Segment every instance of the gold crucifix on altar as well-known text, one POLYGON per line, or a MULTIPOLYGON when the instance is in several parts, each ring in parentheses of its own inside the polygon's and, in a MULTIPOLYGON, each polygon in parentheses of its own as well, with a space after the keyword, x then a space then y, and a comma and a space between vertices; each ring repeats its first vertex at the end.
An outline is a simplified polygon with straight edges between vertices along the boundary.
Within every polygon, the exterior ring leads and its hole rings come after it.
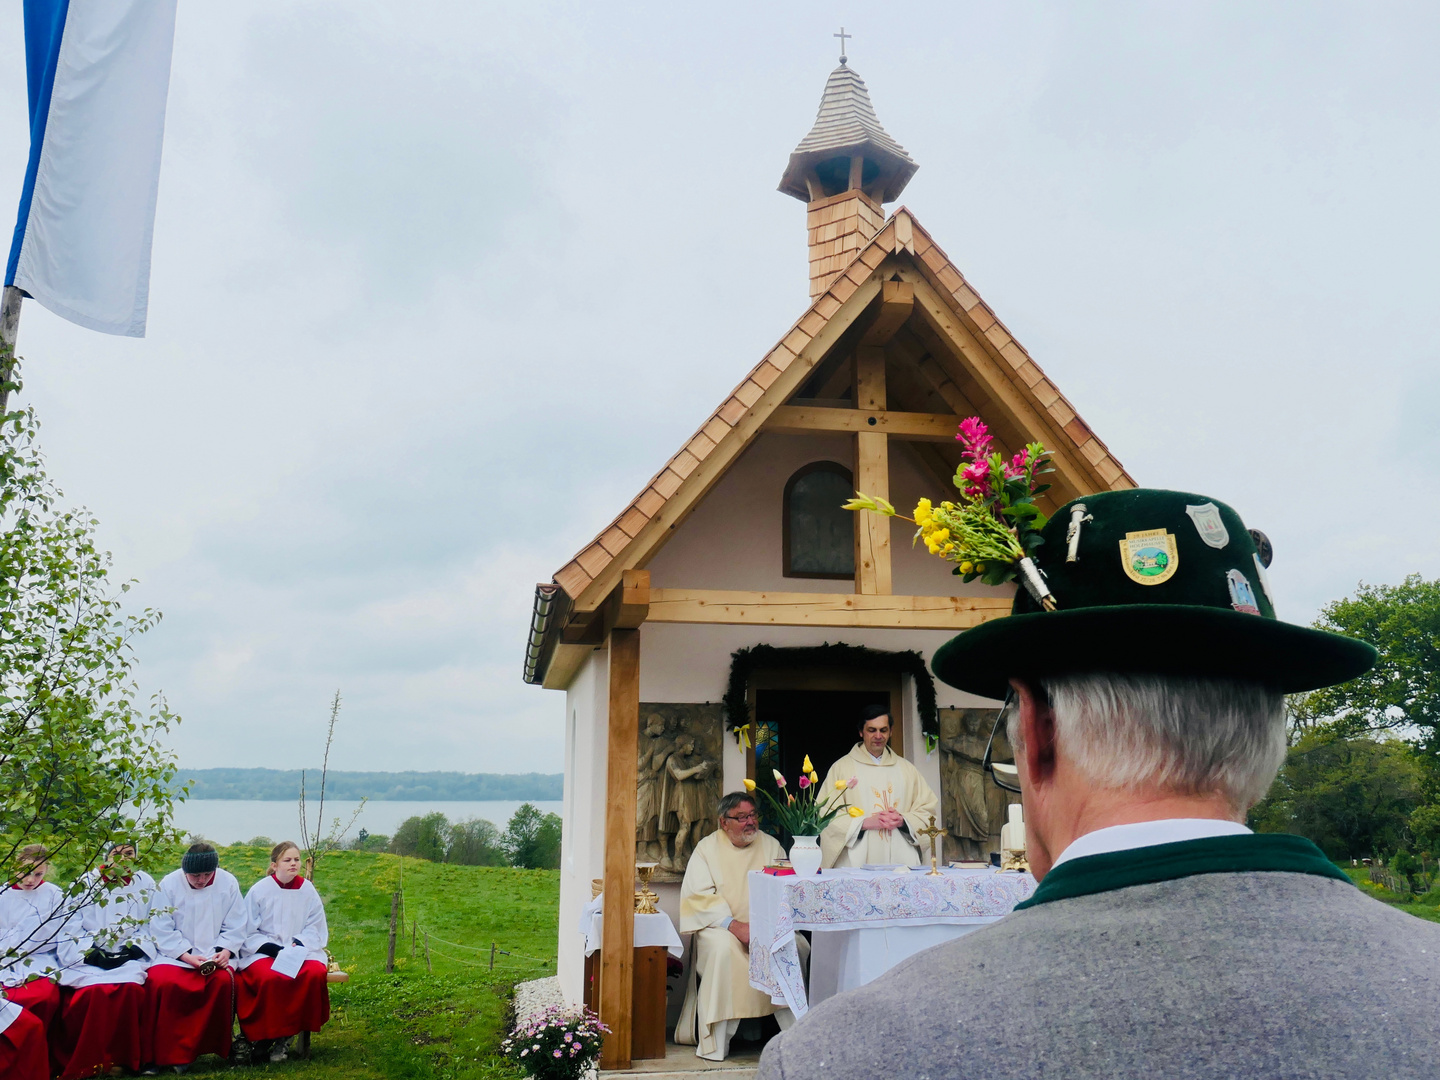
POLYGON ((929 824, 927 828, 916 830, 917 835, 929 838, 930 846, 930 856, 931 868, 926 876, 941 876, 941 872, 938 870, 936 848, 937 838, 944 832, 937 827, 935 818, 933 814, 929 817, 929 824))

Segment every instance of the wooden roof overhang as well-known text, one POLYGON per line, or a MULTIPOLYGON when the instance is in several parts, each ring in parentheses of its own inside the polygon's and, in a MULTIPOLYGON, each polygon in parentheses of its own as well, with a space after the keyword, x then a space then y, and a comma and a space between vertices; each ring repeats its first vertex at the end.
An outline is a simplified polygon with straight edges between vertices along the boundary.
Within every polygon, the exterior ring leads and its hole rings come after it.
MULTIPOLYGON (((616 627, 655 621, 956 629, 1008 613, 1009 599, 889 596, 887 549, 883 584, 851 594, 727 593, 651 588, 644 567, 761 431, 855 431, 859 440, 879 433, 914 441, 922 459, 946 486, 959 459, 953 433, 959 416, 982 414, 1007 454, 1036 439, 1045 443, 1055 462, 1049 508, 1090 492, 1136 486, 1130 476, 909 211, 901 206, 881 230, 611 524, 536 591, 524 673, 525 681, 559 689, 567 686, 582 661, 616 627), (865 399, 862 373, 845 359, 859 355, 879 365, 879 407, 865 399), (842 388, 852 395, 844 402, 828 400, 842 388)), ((862 467, 856 485, 867 490, 862 467)))

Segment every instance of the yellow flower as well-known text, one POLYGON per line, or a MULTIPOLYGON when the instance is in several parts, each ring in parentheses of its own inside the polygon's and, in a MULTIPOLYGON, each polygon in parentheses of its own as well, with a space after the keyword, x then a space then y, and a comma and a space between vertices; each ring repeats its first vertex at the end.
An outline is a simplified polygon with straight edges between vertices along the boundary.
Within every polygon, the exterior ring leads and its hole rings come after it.
MULTIPOLYGON (((802 772, 809 773, 813 773, 813 766, 807 753, 804 758, 802 766, 802 772)), ((813 777, 812 778, 812 782, 814 782, 813 777)))
POLYGON ((848 787, 847 780, 843 779, 837 779, 834 784, 835 789, 842 791, 848 787))
POLYGON ((959 568, 963 574, 967 574, 973 571, 974 567, 972 563, 968 561, 964 561, 959 564, 959 568))
POLYGON ((818 784, 818 773, 812 770, 809 773, 809 778, 812 785, 818 784))
POLYGON ((949 539, 951 534, 947 528, 941 528, 930 535, 930 539, 937 544, 942 544, 949 539))
POLYGON ((743 783, 744 789, 748 792, 754 792, 756 789, 756 784, 754 780, 748 778, 744 778, 743 783))
POLYGON ((922 497, 918 502, 914 511, 913 517, 917 525, 924 526, 930 521, 933 513, 933 509, 931 501, 922 497))
POLYGON ((849 816, 852 818, 859 818, 864 816, 864 810, 857 806, 850 806, 847 811, 849 816))
POLYGON ((956 545, 953 542, 944 544, 943 553, 947 555, 951 553, 956 549, 956 545))

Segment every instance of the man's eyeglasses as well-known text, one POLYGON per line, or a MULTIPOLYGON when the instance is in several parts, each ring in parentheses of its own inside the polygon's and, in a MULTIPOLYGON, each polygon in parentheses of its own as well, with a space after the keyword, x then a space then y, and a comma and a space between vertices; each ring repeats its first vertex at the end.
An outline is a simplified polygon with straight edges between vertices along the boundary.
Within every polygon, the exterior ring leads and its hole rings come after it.
POLYGON ((1020 793, 1021 789, 1018 776, 1018 769, 1014 763, 1013 750, 1009 748, 1008 739, 1002 748, 996 746, 997 737, 1005 727, 1014 710, 1020 707, 1013 688, 1007 695, 1002 708, 999 712, 984 754, 982 769, 989 773, 997 786, 1009 792, 1020 793), (1001 759, 996 761, 997 748, 1001 753, 1001 759))
POLYGON ((748 813, 737 815, 726 815, 725 819, 733 822, 740 823, 753 822, 758 821, 758 813, 753 811, 748 813))

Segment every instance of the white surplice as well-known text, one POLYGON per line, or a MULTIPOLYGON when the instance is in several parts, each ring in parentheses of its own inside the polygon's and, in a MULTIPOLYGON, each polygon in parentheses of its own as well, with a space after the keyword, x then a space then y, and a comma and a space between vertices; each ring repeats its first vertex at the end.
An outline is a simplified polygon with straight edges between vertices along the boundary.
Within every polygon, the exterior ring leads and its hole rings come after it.
POLYGON ((24 890, 13 887, 0 888, 0 956, 28 953, 25 957, 0 969, 0 986, 18 986, 33 976, 55 975, 59 968, 57 945, 65 929, 64 894, 58 887, 48 881, 31 890, 24 890))
POLYGON ((858 783, 846 792, 849 804, 863 810, 867 816, 883 809, 897 809, 904 817, 904 826, 894 830, 863 830, 863 817, 852 818, 842 811, 821 835, 823 866, 901 865, 914 866, 921 865, 918 832, 939 816, 938 799, 913 764, 886 748, 878 764, 861 742, 829 768, 821 792, 822 799, 839 795, 834 784, 856 778, 858 783))
POLYGON ((158 953, 153 926, 153 907, 163 905, 156 882, 146 873, 135 869, 127 882, 108 889, 101 883, 99 871, 92 872, 83 879, 84 894, 92 899, 81 903, 68 921, 67 931, 59 944, 58 953, 62 966, 61 983, 71 987, 121 983, 144 983, 146 968, 158 953), (114 951, 134 944, 146 955, 144 960, 128 960, 118 967, 108 970, 86 964, 84 957, 93 947, 114 951))
POLYGON ((235 877, 224 869, 217 869, 210 885, 200 889, 191 887, 182 870, 175 870, 160 882, 161 897, 157 903, 154 927, 159 955, 154 962, 190 969, 190 965, 177 958, 187 953, 206 958, 223 948, 237 958, 249 930, 246 905, 235 877))
POLYGON ((717 830, 700 841, 692 852, 681 887, 680 931, 694 933, 694 957, 684 1003, 675 1032, 676 1043, 697 1046, 696 1055, 712 1060, 723 1060, 740 1019, 778 1014, 783 1026, 791 1020, 789 1010, 773 1005, 769 995, 750 986, 748 951, 728 928, 732 920, 749 921, 748 874, 785 857, 783 849, 777 840, 762 831, 745 848, 733 845, 723 830, 717 830))
POLYGON ((264 955, 258 951, 265 944, 274 944, 286 949, 298 941, 307 951, 305 958, 327 963, 328 927, 322 901, 310 881, 304 880, 298 889, 284 889, 272 876, 268 875, 252 885, 245 898, 248 924, 247 934, 237 966, 243 969, 264 955))

